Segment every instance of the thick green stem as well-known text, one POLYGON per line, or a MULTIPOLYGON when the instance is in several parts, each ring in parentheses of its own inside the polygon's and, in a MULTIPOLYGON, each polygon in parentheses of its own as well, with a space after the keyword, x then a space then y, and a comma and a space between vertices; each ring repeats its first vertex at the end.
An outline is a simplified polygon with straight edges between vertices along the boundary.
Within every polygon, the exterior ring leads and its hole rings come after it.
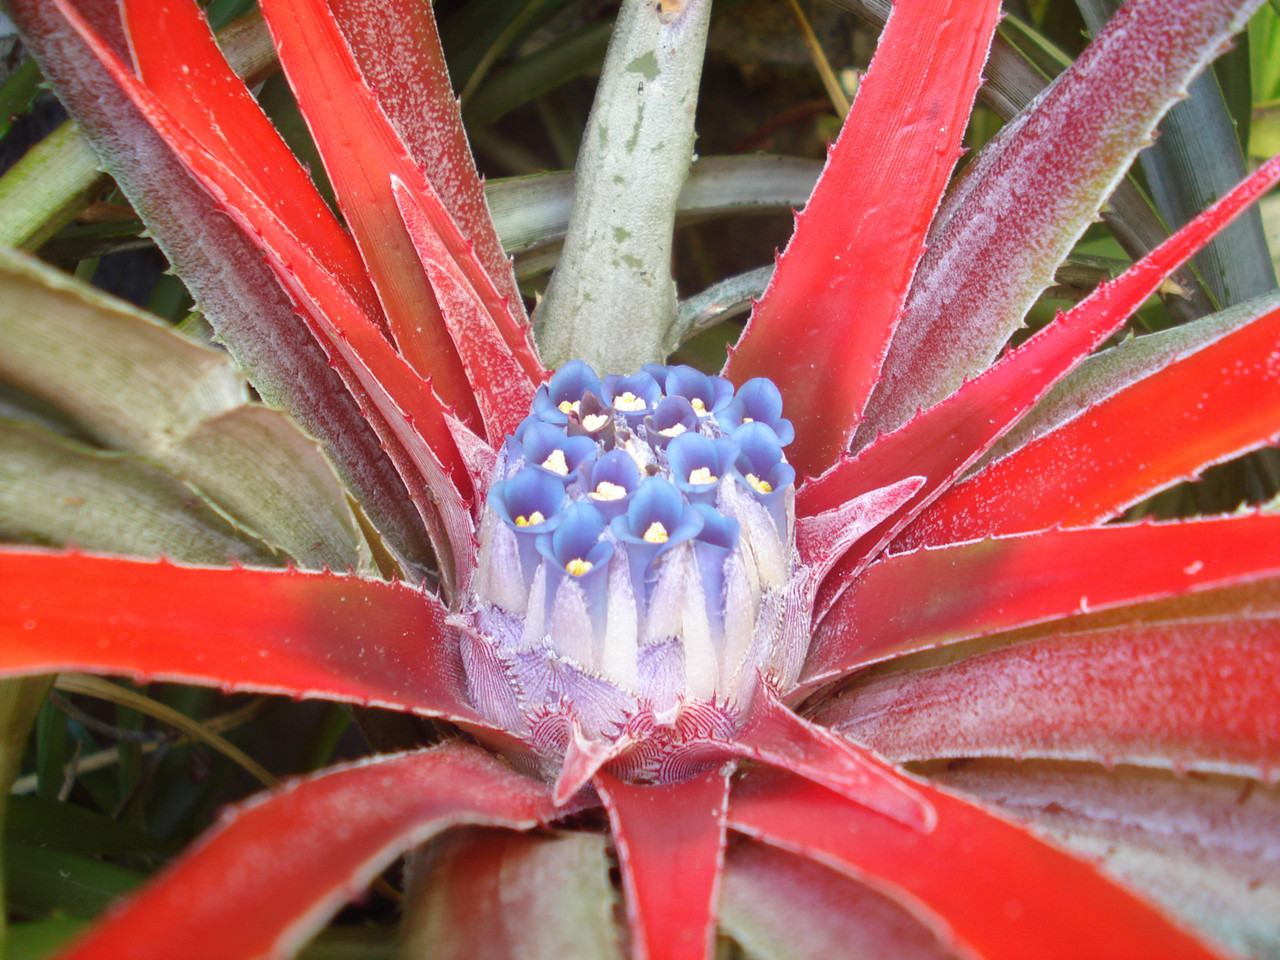
POLYGON ((693 157, 695 111, 711 0, 623 1, 575 171, 575 199, 562 258, 535 319, 541 354, 552 367, 579 356, 603 371, 629 372, 661 357, 665 334, 676 318, 676 295, 670 267, 676 201, 693 157))

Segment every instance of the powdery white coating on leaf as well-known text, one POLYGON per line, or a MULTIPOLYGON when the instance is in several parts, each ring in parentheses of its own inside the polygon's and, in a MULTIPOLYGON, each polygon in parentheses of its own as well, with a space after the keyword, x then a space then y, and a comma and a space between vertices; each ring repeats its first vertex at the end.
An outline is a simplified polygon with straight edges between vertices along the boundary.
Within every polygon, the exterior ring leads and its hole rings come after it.
POLYGON ((829 703, 822 712, 822 721, 898 762, 970 756, 1034 757, 1145 765, 1269 777, 1280 756, 1280 621, 1268 619, 1130 627, 1047 638, 997 649, 941 666, 888 674, 853 685, 839 700, 829 703))
POLYGON ((721 927, 753 956, 772 960, 829 960, 834 957, 892 957, 898 960, 955 960, 960 955, 946 948, 940 938, 889 897, 817 863, 762 844, 742 842, 728 848, 721 894, 721 927))
POLYGON ((523 304, 510 263, 500 245, 462 123, 430 7, 412 0, 397 0, 393 3, 371 4, 350 0, 332 6, 359 68, 413 158, 475 248, 488 273, 519 318, 523 320, 523 304))
POLYGON ((24 21, 37 27, 28 42, 78 118, 81 127, 171 263, 184 277, 200 308, 269 404, 287 410, 309 434, 319 439, 339 475, 359 494, 364 509, 389 541, 390 546, 413 565, 425 564, 430 554, 420 520, 410 504, 403 482, 329 362, 304 324, 252 238, 226 217, 217 204, 184 168, 48 3, 21 4, 24 21))
POLYGON ((1079 368, 1059 383, 972 468, 972 473, 1075 418, 1132 383, 1216 340, 1230 331, 1280 307, 1279 290, 1188 324, 1126 340, 1117 346, 1086 359, 1079 368))
POLYGON ((1280 818, 1280 795, 1276 788, 1237 778, 1175 775, 1132 768, 1103 769, 1093 765, 1027 761, 1023 763, 993 760, 972 762, 934 773, 935 780, 991 803, 1071 849, 1099 862, 1107 871, 1242 955, 1261 958, 1280 954, 1280 852, 1273 827, 1280 818))
POLYGON ((905 423, 918 409, 938 402, 991 362, 1042 290, 1052 282, 1053 272, 1096 215, 1102 203, 1149 138, 1157 122, 1189 82, 1258 6, 1257 0, 1196 0, 1171 7, 1162 0, 1135 0, 1126 6, 1069 69, 985 147, 940 208, 909 297, 854 446, 862 446, 905 423))

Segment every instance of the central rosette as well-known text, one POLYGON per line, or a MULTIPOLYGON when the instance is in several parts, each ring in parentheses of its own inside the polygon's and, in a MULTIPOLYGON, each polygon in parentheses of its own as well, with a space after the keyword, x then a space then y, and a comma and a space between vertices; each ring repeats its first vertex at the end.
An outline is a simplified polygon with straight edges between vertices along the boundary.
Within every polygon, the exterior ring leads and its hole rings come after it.
POLYGON ((794 530, 794 472, 782 451, 794 436, 777 388, 766 378, 753 379, 736 392, 728 381, 686 367, 649 365, 636 375, 599 377, 587 364, 577 360, 564 366, 535 396, 531 413, 501 449, 481 528, 481 546, 463 652, 473 702, 489 719, 518 734, 550 761, 561 759, 571 739, 609 746, 626 776, 666 780, 665 767, 685 747, 731 735, 741 721, 762 675, 783 690, 794 683, 805 653, 808 626, 802 613, 794 530))

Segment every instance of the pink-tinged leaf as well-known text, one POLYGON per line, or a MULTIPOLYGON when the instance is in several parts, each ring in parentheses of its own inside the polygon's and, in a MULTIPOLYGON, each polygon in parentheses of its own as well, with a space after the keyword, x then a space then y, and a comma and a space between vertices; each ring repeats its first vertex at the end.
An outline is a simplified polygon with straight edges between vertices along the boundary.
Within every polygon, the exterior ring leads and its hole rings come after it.
POLYGON ((941 207, 877 385, 854 443, 861 447, 907 422, 919 408, 932 406, 986 367, 1021 323, 1036 297, 1052 282, 1054 272, 1149 138, 1160 117, 1182 94, 1191 79, 1245 23, 1257 0, 1186 0, 1172 7, 1164 0, 1134 0, 1124 6, 1079 58, 1024 112, 1004 127, 968 168, 941 207))
POLYGON ((801 680, 807 688, 873 662, 966 639, 1099 610, 1161 599, 1262 578, 1280 572, 1280 516, 1248 515, 1227 518, 1053 531, 981 541, 889 557, 868 567, 840 597, 817 628, 801 680))
POLYGON ((305 319, 356 400, 404 480, 410 498, 433 536, 441 572, 449 592, 466 587, 474 557, 470 519, 458 488, 469 489, 469 480, 446 420, 449 414, 431 388, 394 350, 334 276, 304 248, 289 229, 243 182, 199 145, 138 82, 64 0, 56 0, 68 21, 155 129, 247 232, 258 237, 282 282, 303 311, 305 319))
POLYGON ((847 447, 879 372, 924 246, 925 236, 961 148, 963 134, 998 17, 997 2, 897 2, 842 131, 770 283, 726 366, 726 375, 739 384, 754 376, 769 376, 778 383, 798 435, 789 455, 801 472, 816 474, 832 464, 847 447), (930 50, 928 66, 922 70, 920 50, 930 50))
POLYGON ((719 878, 723 867, 725 814, 729 794, 728 779, 731 768, 711 768, 689 779, 660 785, 629 784, 600 772, 594 782, 610 816, 627 903, 632 960, 708 960, 712 957, 719 878))
POLYGON ((747 778, 735 790, 729 813, 730 828, 827 864, 892 897, 938 933, 947 947, 988 960, 1132 960, 1135 956, 1203 960, 1220 957, 1196 938, 1172 925, 1161 913, 1102 876, 1095 868, 1032 836, 1029 832, 942 791, 911 780, 912 785, 926 795, 939 814, 936 828, 928 834, 913 831, 823 788, 796 777, 772 772, 747 778))
POLYGON ((1280 619, 1243 619, 1131 626, 1055 636, 1004 646, 950 663, 885 674, 855 684, 839 699, 823 705, 815 720, 839 730, 896 762, 973 756, 1030 757, 1140 764, 1178 770, 1214 771, 1267 778, 1280 767, 1280 619))
MULTIPOLYGON (((423 523, 410 503, 406 487, 366 421, 265 258, 255 237, 227 218, 225 207, 188 171, 113 78, 122 73, 137 82, 126 68, 112 73, 87 44, 81 30, 94 35, 65 5, 19 0, 8 9, 21 26, 42 67, 142 217, 218 332, 268 403, 287 410, 302 427, 322 441, 336 469, 360 496, 364 509, 409 568, 426 566, 431 556, 423 523)), ((122 33, 113 7, 105 21, 108 35, 122 33)), ((103 40, 97 49, 106 49, 106 61, 120 67, 113 45, 103 40)))
POLYGON ((614 915, 617 907, 603 833, 565 832, 550 836, 493 829, 474 828, 451 831, 414 856, 400 942, 401 956, 454 960, 623 960, 614 915))
POLYGON ((811 860, 758 843, 740 842, 729 845, 721 892, 721 928, 752 956, 781 960, 829 960, 836 957, 875 957, 899 960, 959 960, 959 955, 945 947, 937 934, 917 921, 908 911, 883 894, 811 860))
POLYGON ((363 580, 351 575, 251 569, 195 568, 159 562, 10 548, 0 552, 0 674, 15 675, 73 670, 125 674, 137 679, 198 683, 224 689, 316 697, 484 723, 470 706, 456 637, 445 622, 446 609, 434 596, 403 584, 363 580))
POLYGON ((925 477, 916 475, 852 497, 816 514, 796 517, 796 543, 803 562, 814 569, 814 576, 820 579, 853 544, 901 509, 925 484, 925 477))
POLYGON ((288 784, 282 790, 233 809, 218 827, 181 860, 62 955, 69 960, 112 960, 184 957, 193 960, 229 960, 290 956, 330 916, 406 849, 449 827, 467 824, 529 829, 553 816, 545 786, 513 773, 479 749, 454 743, 425 751, 376 758, 288 784))
POLYGON ((996 805, 1019 822, 1030 825, 1073 850, 1100 863, 1106 871, 1241 956, 1269 956, 1280 946, 1280 932, 1275 921, 1280 914, 1280 851, 1275 842, 1275 824, 1280 821, 1280 790, 1237 778, 1186 776, 1128 767, 1107 770, 1097 765, 1034 761, 972 760, 936 771, 931 777, 945 786, 996 805))
MULTIPOLYGON (((500 335, 485 302, 442 239, 441 230, 454 227, 433 192, 419 197, 393 176, 394 199, 442 311, 443 320, 475 390, 475 398, 490 446, 500 446, 506 434, 513 434, 530 409, 536 385, 530 374, 500 335)), ((487 287, 495 297, 496 293, 484 272, 477 269, 472 276, 487 287)), ((531 350, 526 352, 526 362, 532 364, 540 378, 543 372, 531 350)), ((462 256, 471 256, 463 241, 462 256)), ((453 239, 462 241, 460 233, 453 239)))
POLYGON ((359 0, 332 0, 330 8, 367 85, 412 157, 462 233, 475 247, 475 255, 519 322, 508 345, 515 352, 528 347, 523 304, 510 263, 498 238, 461 120, 431 6, 418 0, 391 0, 373 5, 359 0))
POLYGON ((385 325, 377 297, 355 244, 320 197, 309 176, 225 60, 194 0, 124 0, 121 8, 138 77, 172 115, 208 151, 231 170, 284 222, 288 223, 302 245, 334 274, 365 313, 385 325))
POLYGON ((936 822, 936 815, 928 801, 870 751, 800 717, 781 703, 767 683, 760 682, 745 722, 733 739, 747 756, 818 783, 854 801, 921 832, 929 832, 936 822))
POLYGON ((1175 269, 1189 259, 1246 207, 1280 181, 1279 156, 1270 161, 1115 280, 1105 282, 1090 295, 944 401, 918 415, 896 432, 882 437, 855 456, 844 459, 826 473, 805 483, 797 497, 797 512, 804 517, 831 510, 900 476, 905 463, 929 476, 913 506, 917 507, 966 468, 1057 382, 1118 329, 1175 269))
POLYGON ((1196 475, 1202 468, 1267 444, 1280 432, 1280 366, 1276 354, 1280 339, 1280 310, 1274 310, 1121 390, 1069 422, 1031 442, 948 491, 919 516, 902 535, 903 546, 952 542, 985 535, 1019 532, 1059 525, 1084 525, 1111 517, 1155 492, 1196 475))
POLYGON ((820 593, 816 609, 824 613, 841 588, 904 527, 946 489, 1045 394, 1123 324, 1144 300, 1153 294, 1165 278, 1280 178, 1280 158, 1275 158, 1243 181, 1224 197, 1114 281, 1105 283, 1079 304, 944 401, 919 414, 896 432, 882 437, 853 457, 845 458, 820 477, 805 484, 797 496, 797 511, 801 516, 839 509, 840 505, 878 489, 900 475, 905 464, 927 477, 909 502, 867 534, 860 545, 842 561, 820 593))
POLYGON ((392 192, 393 175, 420 193, 423 178, 365 82, 324 0, 269 0, 261 5, 284 69, 326 167, 344 217, 353 234, 381 300, 399 351, 416 371, 431 378, 438 395, 466 421, 473 422, 479 415, 464 367, 453 346, 433 292, 399 214, 392 192))

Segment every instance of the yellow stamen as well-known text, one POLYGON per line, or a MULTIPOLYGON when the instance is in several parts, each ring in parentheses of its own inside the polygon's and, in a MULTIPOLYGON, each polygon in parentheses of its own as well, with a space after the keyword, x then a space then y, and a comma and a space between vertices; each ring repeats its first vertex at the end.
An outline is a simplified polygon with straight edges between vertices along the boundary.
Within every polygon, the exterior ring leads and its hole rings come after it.
POLYGON ((567 476, 569 470, 565 456, 562 450, 557 448, 543 461, 542 467, 561 476, 567 476))
POLYGON ((691 405, 699 417, 705 416, 708 412, 704 403, 701 399, 695 397, 690 400, 691 405))
POLYGON ((695 485, 704 485, 713 483, 717 481, 718 477, 712 474, 708 467, 699 467, 690 472, 688 483, 695 485))
POLYGON ((631 391, 626 391, 614 398, 613 405, 616 409, 626 412, 635 412, 646 409, 647 405, 644 399, 635 395, 631 391))
POLYGON ((661 522, 655 521, 648 527, 643 536, 644 542, 659 544, 668 542, 669 536, 665 527, 661 522))
POLYGON ((626 496, 627 490, 622 486, 606 481, 601 481, 590 495, 594 499, 604 501, 608 501, 619 500, 626 496))
POLYGON ((567 572, 576 577, 581 577, 593 568, 593 564, 589 561, 579 558, 575 558, 567 563, 565 567, 567 572))
POLYGON ((545 522, 545 516, 539 511, 536 510, 527 516, 521 514, 515 518, 515 522, 516 526, 521 527, 536 525, 545 522))
POLYGON ((609 421, 609 416, 602 414, 589 414, 582 418, 582 425, 587 432, 594 432, 604 426, 609 421))
POLYGON ((756 475, 749 473, 745 475, 747 482, 758 492, 765 494, 771 493, 773 489, 770 483, 757 477, 756 475))
POLYGON ((579 401, 571 402, 566 400, 560 402, 558 405, 558 409, 563 413, 567 415, 571 413, 579 413, 580 403, 579 401))
POLYGON ((658 432, 666 437, 675 438, 688 430, 682 423, 677 423, 672 426, 661 430, 658 432))
POLYGON ((741 421, 744 424, 754 422, 754 418, 748 417, 743 417, 741 421))

